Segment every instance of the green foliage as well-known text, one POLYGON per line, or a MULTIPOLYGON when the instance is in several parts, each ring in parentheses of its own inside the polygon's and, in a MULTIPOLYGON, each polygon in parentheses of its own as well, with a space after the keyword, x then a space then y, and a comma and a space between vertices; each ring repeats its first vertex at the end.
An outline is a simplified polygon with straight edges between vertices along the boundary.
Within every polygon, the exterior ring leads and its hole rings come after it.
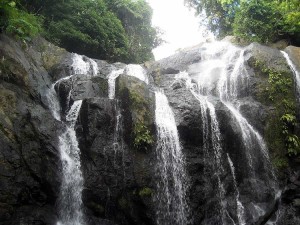
POLYGON ((248 2, 243 2, 237 10, 234 20, 233 26, 234 34, 237 36, 249 41, 264 42, 266 43, 275 41, 279 35, 279 25, 280 21, 279 19, 281 16, 279 12, 271 7, 271 5, 263 1, 246 1, 248 2))
POLYGON ((83 0, 79 1, 75 0, 47 0, 43 1, 37 0, 20 0, 30 11, 38 12, 44 16, 45 20, 46 33, 45 35, 47 39, 71 51, 86 55, 90 57, 103 59, 113 61, 120 61, 128 63, 140 63, 153 58, 152 49, 160 43, 158 36, 159 32, 151 26, 152 11, 146 0, 83 0))
POLYGON ((148 109, 148 105, 149 105, 145 98, 138 92, 132 90, 130 93, 131 107, 136 114, 136 117, 134 122, 133 129, 134 141, 133 141, 135 149, 143 150, 141 149, 147 150, 148 147, 153 144, 154 140, 151 132, 149 128, 146 124, 146 122, 149 118, 150 117, 148 109))
POLYGON ((298 136, 294 134, 294 130, 296 125, 297 125, 297 120, 295 115, 294 114, 286 113, 280 119, 282 123, 282 132, 285 137, 285 141, 289 156, 290 155, 297 155, 299 152, 300 154, 300 141, 298 136))
POLYGON ((189 6, 195 8, 198 14, 202 14, 204 10, 206 17, 206 21, 208 29, 210 29, 213 33, 219 37, 223 37, 227 35, 232 33, 232 24, 234 17, 234 10, 235 4, 227 4, 225 1, 221 2, 221 0, 185 0, 185 3, 189 6))
POLYGON ((139 196, 142 197, 148 197, 152 195, 153 194, 153 190, 152 189, 148 187, 146 187, 142 188, 139 192, 139 196))
POLYGON ((265 104, 272 106, 275 110, 270 111, 267 122, 266 131, 266 138, 269 148, 273 155, 273 163, 278 168, 284 168, 288 165, 288 161, 286 155, 290 156, 300 154, 300 140, 296 128, 299 122, 296 117, 296 98, 293 86, 292 74, 282 71, 277 71, 266 66, 265 62, 257 60, 251 64, 252 65, 262 81, 258 88, 259 92, 257 95, 258 99, 265 104))
POLYGON ((276 168, 281 169, 287 168, 288 166, 288 160, 286 158, 282 158, 278 157, 279 158, 275 158, 273 161, 273 164, 276 168))
POLYGON ((140 149, 142 147, 150 145, 153 143, 153 138, 150 131, 147 126, 142 122, 144 121, 139 121, 134 124, 134 131, 133 129, 135 139, 134 140, 134 146, 138 149, 140 149))
MULTIPOLYGON (((264 71, 267 72, 269 76, 269 80, 268 81, 270 85, 270 87, 266 89, 269 93, 269 99, 273 101, 274 101, 275 95, 279 93, 283 95, 284 95, 288 94, 291 89, 292 89, 293 81, 290 77, 283 76, 283 74, 277 71, 272 70, 269 69, 264 71)), ((282 100, 285 102, 287 102, 286 98, 282 100)))
POLYGON ((300 0, 219 0, 184 0, 190 6, 196 8, 198 13, 202 13, 204 11, 207 17, 206 19, 209 29, 217 35, 217 36, 222 37, 229 34, 237 36, 249 41, 256 41, 266 43, 278 40, 282 38, 289 39, 294 44, 300 44, 300 0))
POLYGON ((115 13, 122 23, 127 35, 128 39, 128 52, 130 59, 137 63, 141 63, 153 58, 152 49, 158 46, 162 41, 159 37, 160 30, 151 26, 152 13, 152 9, 146 1, 142 0, 138 0, 134 1, 130 0, 106 0, 107 4, 111 10, 115 13))
POLYGON ((14 36, 19 39, 26 41, 30 40, 34 36, 38 35, 42 30, 42 18, 29 13, 19 8, 22 8, 15 1, 5 0, 1 0, 0 5, 0 17, 1 15, 0 27, 1 31, 3 31, 14 36))
POLYGON ((107 7, 104 1, 100 0, 93 1, 89 0, 78 1, 74 0, 70 0, 54 4, 48 9, 43 9, 43 14, 47 19, 46 23, 48 28, 47 33, 47 38, 51 41, 67 49, 67 50, 90 56, 90 57, 99 58, 110 60, 120 60, 126 58, 127 40, 125 32, 120 21, 112 12, 108 11, 107 7))

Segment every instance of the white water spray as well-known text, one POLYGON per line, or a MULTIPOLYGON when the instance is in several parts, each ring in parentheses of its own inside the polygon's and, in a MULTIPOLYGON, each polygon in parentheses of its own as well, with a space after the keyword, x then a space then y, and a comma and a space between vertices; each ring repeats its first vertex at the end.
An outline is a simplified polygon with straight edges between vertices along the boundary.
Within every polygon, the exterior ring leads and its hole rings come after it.
POLYGON ((109 99, 114 99, 115 97, 115 84, 116 78, 124 72, 124 69, 120 69, 118 70, 113 70, 108 76, 108 95, 109 99))
POLYGON ((157 161, 157 175, 160 179, 157 183, 157 194, 156 199, 157 203, 157 225, 188 225, 188 215, 189 211, 186 200, 187 180, 185 169, 185 160, 181 148, 174 116, 166 97, 161 91, 155 91, 155 98, 156 105, 155 114, 155 120, 157 128, 157 145, 156 149, 157 161))

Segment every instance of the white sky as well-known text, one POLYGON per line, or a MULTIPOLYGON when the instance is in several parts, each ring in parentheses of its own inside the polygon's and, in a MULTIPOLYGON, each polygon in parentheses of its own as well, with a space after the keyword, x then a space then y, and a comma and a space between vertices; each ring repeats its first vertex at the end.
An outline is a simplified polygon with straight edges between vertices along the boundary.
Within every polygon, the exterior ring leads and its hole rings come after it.
POLYGON ((160 27, 164 32, 163 39, 168 42, 164 44, 153 50, 154 55, 156 60, 166 57, 175 53, 178 49, 192 46, 204 41, 202 34, 204 34, 204 27, 200 28, 200 18, 196 18, 193 11, 184 6, 184 0, 147 0, 153 9, 153 18, 152 22, 154 26, 160 27))

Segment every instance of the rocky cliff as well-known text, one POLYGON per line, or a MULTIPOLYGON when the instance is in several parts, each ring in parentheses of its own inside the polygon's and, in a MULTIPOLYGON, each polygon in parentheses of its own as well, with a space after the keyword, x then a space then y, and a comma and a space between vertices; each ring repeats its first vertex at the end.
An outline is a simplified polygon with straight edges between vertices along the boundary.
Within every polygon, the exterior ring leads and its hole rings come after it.
MULTIPOLYGON (((294 76, 282 53, 278 50, 254 43, 242 49, 232 49, 231 43, 221 46, 205 44, 180 52, 175 55, 157 62, 148 62, 143 65, 128 65, 90 59, 81 55, 79 61, 85 70, 78 70, 75 64, 75 55, 53 45, 42 39, 37 39, 26 46, 4 35, 0 36, 0 153, 0 225, 55 225, 60 219, 59 206, 63 167, 60 148, 60 138, 68 121, 66 116, 74 102, 83 100, 75 127, 80 153, 81 170, 83 179, 82 208, 86 225, 100 224, 149 225, 156 224, 157 204, 155 197, 157 191, 157 157, 155 149, 157 145, 157 134, 155 120, 155 92, 158 88, 163 90, 174 113, 189 182, 186 196, 189 207, 189 224, 264 224, 271 223, 281 225, 300 224, 300 167, 297 146, 287 141, 289 137, 299 138, 299 104, 294 76), (232 74, 242 74, 247 78, 231 78, 238 88, 223 96, 220 73, 224 68, 232 74), (60 103, 59 120, 53 116, 48 96, 53 84, 60 103), (227 65, 222 66, 220 59, 228 59, 227 65), (236 66, 240 58, 242 67, 236 66), (201 76, 209 79, 203 81, 201 76)), ((291 46, 285 49, 294 63, 299 68, 299 49, 291 46)))

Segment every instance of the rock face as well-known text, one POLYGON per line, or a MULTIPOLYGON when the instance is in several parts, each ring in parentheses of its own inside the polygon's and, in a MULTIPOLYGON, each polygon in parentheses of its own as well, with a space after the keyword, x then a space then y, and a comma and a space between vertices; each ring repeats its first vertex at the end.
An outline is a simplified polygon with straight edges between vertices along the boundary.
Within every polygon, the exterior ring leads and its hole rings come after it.
MULTIPOLYGON (((0 119, 0 133, 1 153, 0 160, 1 164, 0 199, 0 224, 54 224, 57 220, 56 215, 55 204, 60 183, 60 159, 57 149, 57 132, 60 128, 60 124, 54 119, 44 103, 44 99, 45 91, 51 83, 51 78, 46 69, 45 61, 43 61, 43 54, 36 49, 43 43, 35 43, 36 46, 25 49, 19 44, 5 36, 0 36, 0 43, 1 64, 0 75, 0 90, 1 94, 0 119)), ((46 49, 52 49, 57 55, 52 58, 53 62, 47 61, 49 67, 61 60, 67 53, 63 50, 44 43, 46 49)))
MULTIPOLYGON (((294 89, 283 90, 283 94, 273 87, 281 88, 277 81, 285 81, 293 88, 293 76, 280 51, 254 43, 233 55, 231 61, 237 62, 240 56, 243 60, 243 73, 247 75, 247 85, 240 85, 234 101, 230 102, 220 97, 219 75, 222 71, 222 67, 210 71, 209 87, 199 82, 198 75, 211 65, 203 65, 209 58, 225 56, 228 48, 217 46, 215 52, 206 53, 210 49, 208 45, 202 44, 180 52, 175 55, 157 62, 149 63, 138 67, 138 71, 145 71, 143 79, 130 70, 128 65, 119 63, 111 64, 104 61, 81 57, 83 63, 90 65, 85 72, 79 71, 74 62, 74 55, 52 45, 42 39, 37 39, 27 48, 5 36, 0 36, 0 51, 2 58, 0 62, 0 225, 33 225, 55 225, 59 219, 57 205, 62 176, 62 168, 58 143, 58 137, 64 128, 63 123, 52 116, 46 96, 54 83, 58 94, 61 108, 62 122, 74 101, 83 100, 75 128, 81 153, 80 158, 84 184, 82 193, 83 209, 86 225, 106 224, 111 225, 156 225, 156 204, 154 196, 157 190, 155 170, 156 162, 155 148, 156 144, 155 109, 154 91, 158 88, 163 89, 175 116, 175 120, 186 161, 186 168, 189 178, 189 187, 187 195, 190 212, 190 224, 264 224, 268 221, 277 221, 277 225, 299 224, 300 217, 299 210, 300 177, 299 158, 288 154, 281 128, 281 117, 286 113, 285 102, 289 103, 293 109, 298 108, 294 89), (247 121, 248 125, 265 139, 273 166, 277 166, 278 186, 269 169, 271 163, 266 163, 258 142, 246 147, 241 118, 247 121), (117 70, 121 71, 119 77, 115 78, 115 98, 109 97, 111 76, 117 70), (193 89, 202 85, 207 92, 206 106, 193 89), (180 74, 186 70, 191 78, 190 87, 180 74), (237 113, 230 108, 229 103, 238 107, 237 113), (251 165, 247 154, 253 154, 251 165), (280 189, 282 193, 279 201, 280 189)), ((285 51, 289 53, 294 63, 299 62, 297 49, 289 46, 285 51)), ((297 123, 289 132, 294 135, 300 135, 297 123)), ((225 70, 234 71, 236 64, 229 63, 225 70)), ((253 133, 252 138, 258 137, 253 133)))

